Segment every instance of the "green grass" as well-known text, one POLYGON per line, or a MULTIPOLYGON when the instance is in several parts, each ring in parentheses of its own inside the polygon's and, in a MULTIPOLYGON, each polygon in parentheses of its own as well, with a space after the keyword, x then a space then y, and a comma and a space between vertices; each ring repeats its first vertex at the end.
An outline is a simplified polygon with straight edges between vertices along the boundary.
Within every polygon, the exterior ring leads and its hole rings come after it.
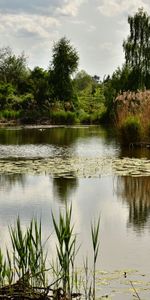
POLYGON ((99 216, 97 223, 94 220, 94 223, 91 223, 91 234, 92 238, 93 254, 93 300, 95 300, 96 281, 95 274, 96 276, 96 265, 99 249, 99 236, 100 222, 100 218, 99 216))
POLYGON ((6 109, 0 112, 0 119, 4 119, 9 120, 15 119, 15 120, 20 118, 21 114, 21 113, 20 109, 19 111, 12 110, 8 110, 6 109))
POLYGON ((64 125, 71 125, 76 123, 76 114, 73 112, 68 111, 68 112, 61 110, 62 111, 51 112, 50 114, 50 118, 53 124, 64 125))
POLYGON ((74 227, 72 224, 72 205, 68 206, 66 204, 65 209, 60 211, 58 219, 54 216, 53 211, 51 215, 55 234, 57 239, 56 248, 56 263, 53 258, 49 256, 45 249, 45 243, 43 243, 41 222, 39 222, 33 218, 26 228, 22 227, 19 216, 17 219, 14 226, 9 226, 9 231, 11 243, 10 252, 6 247, 6 252, 5 256, 0 248, 0 288, 9 285, 9 292, 13 293, 11 288, 19 279, 26 283, 28 287, 32 287, 37 289, 41 288, 45 291, 57 291, 61 288, 64 294, 71 295, 75 293, 80 296, 80 291, 85 292, 85 298, 87 299, 89 295, 92 295, 93 299, 95 299, 95 282, 96 264, 99 248, 99 231, 100 219, 97 223, 91 224, 91 233, 93 252, 93 267, 92 272, 88 266, 88 258, 85 260, 83 268, 85 271, 85 275, 78 273, 75 263, 76 256, 79 249, 76 248, 76 240, 77 236, 74 232, 74 227), (93 274, 93 285, 92 283, 92 279, 87 278, 93 274), (91 287, 93 287, 93 295, 91 292, 91 287), (53 282, 49 284, 49 279, 53 282))
POLYGON ((132 142, 136 142, 140 141, 142 133, 142 130, 140 121, 138 117, 134 116, 128 116, 123 122, 120 129, 121 139, 124 144, 128 144, 132 142))
POLYGON ((52 212, 52 216, 54 227, 58 242, 57 249, 57 254, 60 266, 60 271, 62 279, 63 289, 66 292, 70 294, 71 292, 71 287, 72 285, 70 281, 71 280, 73 275, 74 278, 74 274, 70 275, 72 271, 74 273, 73 269, 74 269, 74 264, 76 249, 75 251, 76 239, 76 235, 74 235, 73 231, 73 227, 71 224, 72 208, 72 204, 69 209, 66 204, 66 206, 65 212, 63 215, 60 211, 58 223, 56 220, 52 212))

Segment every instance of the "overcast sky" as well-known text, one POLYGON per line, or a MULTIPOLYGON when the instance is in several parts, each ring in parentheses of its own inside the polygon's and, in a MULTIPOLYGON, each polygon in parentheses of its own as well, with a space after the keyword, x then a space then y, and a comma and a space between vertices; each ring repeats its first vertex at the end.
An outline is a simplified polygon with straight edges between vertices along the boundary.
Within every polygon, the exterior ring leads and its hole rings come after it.
POLYGON ((46 68, 48 67, 51 59, 51 50, 54 42, 58 41, 61 37, 65 36, 70 40, 72 45, 76 48, 79 54, 80 58, 79 70, 83 69, 92 75, 96 74, 101 76, 101 80, 104 75, 111 74, 117 67, 122 65, 124 58, 122 43, 129 33, 129 28, 127 20, 129 14, 133 14, 137 11, 139 7, 143 7, 150 14, 150 0, 0 0, 0 33, 1 47, 10 46, 16 54, 20 54, 23 50, 28 58, 28 65, 32 68, 37 65, 46 68))

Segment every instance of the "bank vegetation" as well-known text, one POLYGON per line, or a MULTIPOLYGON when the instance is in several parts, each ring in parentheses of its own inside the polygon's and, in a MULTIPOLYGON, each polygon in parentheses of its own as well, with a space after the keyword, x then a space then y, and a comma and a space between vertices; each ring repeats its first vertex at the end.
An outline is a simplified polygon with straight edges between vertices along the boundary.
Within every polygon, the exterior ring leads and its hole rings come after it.
POLYGON ((11 122, 25 124, 90 124, 111 123, 116 127, 122 140, 127 144, 137 141, 138 142, 149 140, 149 121, 150 67, 150 18, 147 12, 141 8, 132 16, 128 17, 129 28, 130 30, 129 34, 123 42, 123 48, 125 59, 123 65, 115 70, 112 75, 105 75, 102 79, 97 75, 90 76, 85 70, 78 71, 79 55, 77 51, 71 43, 66 37, 62 38, 53 45, 51 61, 46 70, 37 66, 32 70, 28 67, 26 57, 24 53, 17 57, 9 47, 0 49, 0 123, 11 122))

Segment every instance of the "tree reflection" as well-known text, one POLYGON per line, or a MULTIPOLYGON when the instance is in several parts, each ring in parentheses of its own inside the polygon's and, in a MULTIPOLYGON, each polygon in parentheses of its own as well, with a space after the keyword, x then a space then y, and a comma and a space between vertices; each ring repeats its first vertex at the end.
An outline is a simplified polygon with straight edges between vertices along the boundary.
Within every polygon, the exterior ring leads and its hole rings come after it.
POLYGON ((70 178, 62 177, 58 178, 53 178, 53 190, 54 198, 62 202, 68 201, 68 200, 70 197, 75 191, 78 185, 78 179, 74 177, 70 178))
POLYGON ((121 197, 122 199, 128 203, 129 209, 129 215, 128 226, 132 226, 136 227, 136 230, 140 231, 145 225, 148 220, 148 218, 150 214, 150 177, 146 176, 138 177, 124 176, 122 177, 118 177, 117 182, 117 196, 121 197))
POLYGON ((9 191, 17 182, 18 185, 18 183, 22 186, 24 186, 25 185, 26 177, 24 174, 0 174, 0 189, 9 191))

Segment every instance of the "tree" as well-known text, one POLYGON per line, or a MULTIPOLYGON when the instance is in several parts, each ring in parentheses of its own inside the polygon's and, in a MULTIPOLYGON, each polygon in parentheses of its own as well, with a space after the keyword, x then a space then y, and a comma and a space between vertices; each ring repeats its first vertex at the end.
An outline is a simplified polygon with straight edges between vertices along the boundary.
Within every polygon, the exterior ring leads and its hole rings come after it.
POLYGON ((25 55, 23 53, 19 56, 18 57, 14 54, 12 52, 11 48, 7 47, 5 48, 1 48, 0 51, 0 81, 6 84, 9 83, 16 87, 18 90, 18 88, 21 84, 26 76, 27 76, 26 59, 25 55))
POLYGON ((42 106, 45 102, 47 100, 49 100, 49 84, 48 79, 49 79, 47 71, 39 67, 35 67, 31 72, 29 79, 30 85, 30 93, 31 91, 33 95, 38 105, 38 106, 42 106))
POLYGON ((76 70, 78 65, 79 57, 77 51, 70 45, 70 41, 63 37, 58 42, 54 44, 53 51, 52 62, 50 72, 50 79, 52 84, 53 90, 53 98, 57 100, 66 101, 71 101, 73 98, 73 88, 71 76, 76 70))
POLYGON ((74 79, 74 85, 78 93, 81 92, 86 89, 90 86, 90 88, 91 88, 93 81, 92 77, 83 70, 79 71, 76 75, 74 79))
POLYGON ((125 57, 126 63, 129 67, 131 69, 132 79, 134 78, 133 83, 133 89, 144 88, 144 87, 149 88, 150 88, 150 18, 146 12, 142 9, 139 9, 137 13, 133 16, 129 16, 128 18, 128 22, 130 26, 130 35, 126 38, 128 39, 123 42, 123 48, 125 53, 125 57))

